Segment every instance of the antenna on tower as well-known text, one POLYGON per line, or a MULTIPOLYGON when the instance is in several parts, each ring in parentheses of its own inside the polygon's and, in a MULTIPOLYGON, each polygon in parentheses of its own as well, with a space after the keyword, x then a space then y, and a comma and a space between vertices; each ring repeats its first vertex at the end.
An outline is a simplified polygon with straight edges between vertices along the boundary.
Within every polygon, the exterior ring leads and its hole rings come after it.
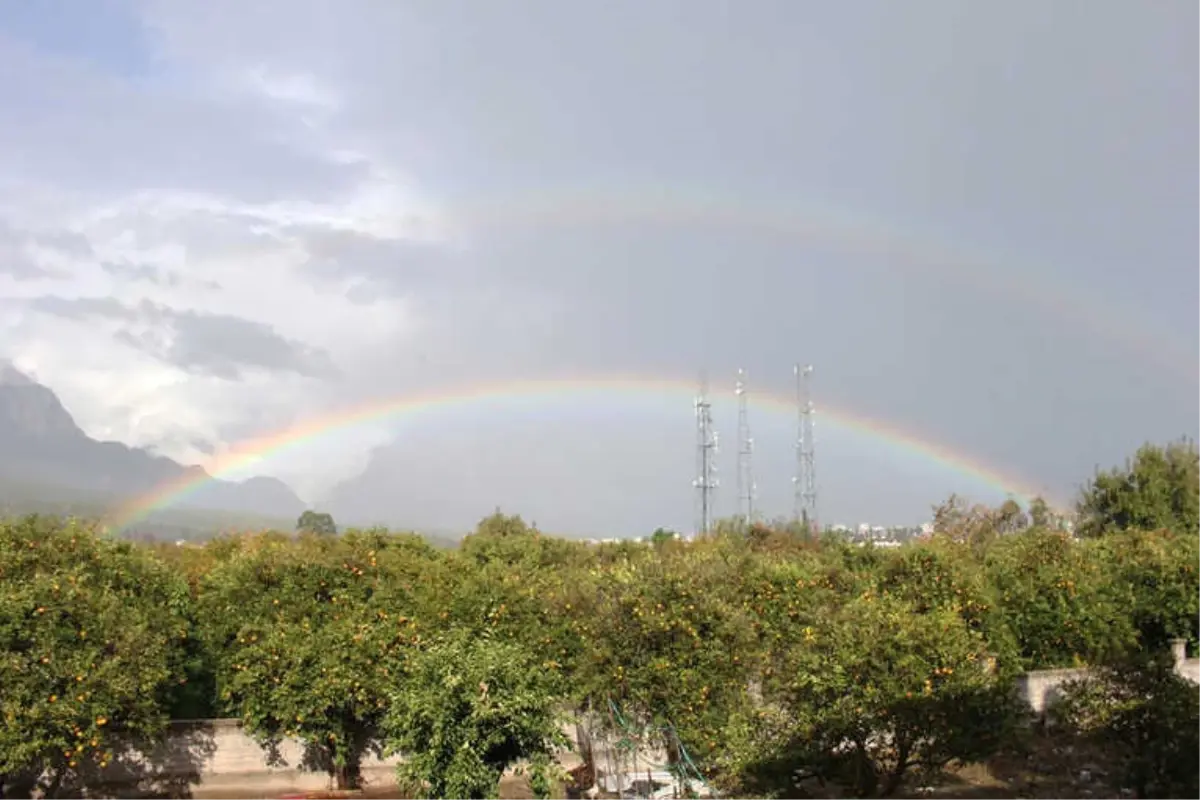
POLYGON ((817 530, 817 489, 816 456, 812 417, 815 413, 812 404, 812 365, 802 367, 795 365, 797 422, 796 447, 796 476, 793 480, 797 522, 802 523, 806 530, 817 530))
POLYGON ((696 419, 696 442, 697 476, 693 483, 698 495, 698 509, 697 532, 702 535, 710 532, 714 509, 715 491, 719 484, 717 477, 716 456, 718 452, 718 437, 712 422, 711 405, 708 399, 708 386, 706 376, 701 375, 700 389, 694 403, 696 419))
POLYGON ((737 470, 738 514, 748 526, 754 520, 756 493, 753 471, 753 440, 750 433, 748 418, 748 399, 746 393, 746 372, 739 368, 735 388, 738 406, 738 453, 737 470))
POLYGON ((815 473, 814 426, 814 407, 811 395, 811 379, 813 368, 810 364, 802 367, 798 364, 793 368, 796 380, 797 424, 796 457, 796 475, 793 479, 794 487, 794 517, 808 529, 816 531, 818 524, 816 506, 817 495, 815 473))

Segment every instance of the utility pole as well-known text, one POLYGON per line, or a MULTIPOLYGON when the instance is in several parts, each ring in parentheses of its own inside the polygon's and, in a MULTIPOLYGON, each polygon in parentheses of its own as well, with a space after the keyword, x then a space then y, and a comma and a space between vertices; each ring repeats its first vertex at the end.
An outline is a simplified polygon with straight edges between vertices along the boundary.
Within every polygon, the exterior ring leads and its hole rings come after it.
POLYGON ((718 436, 714 429, 708 392, 707 378, 701 375, 700 390, 694 402, 696 422, 696 445, 697 475, 692 485, 697 489, 698 507, 697 533, 703 535, 710 532, 714 510, 715 491, 718 486, 716 459, 718 452, 718 436))
POLYGON ((812 365, 801 367, 798 363, 794 368, 796 383, 797 423, 796 458, 796 475, 794 479, 794 517, 807 528, 815 532, 819 530, 817 514, 817 494, 815 473, 814 412, 811 389, 812 365))
POLYGON ((753 444, 748 419, 748 403, 745 371, 739 368, 735 388, 735 393, 738 405, 738 460, 737 471, 738 513, 747 526, 753 522, 755 511, 756 489, 753 470, 753 444))

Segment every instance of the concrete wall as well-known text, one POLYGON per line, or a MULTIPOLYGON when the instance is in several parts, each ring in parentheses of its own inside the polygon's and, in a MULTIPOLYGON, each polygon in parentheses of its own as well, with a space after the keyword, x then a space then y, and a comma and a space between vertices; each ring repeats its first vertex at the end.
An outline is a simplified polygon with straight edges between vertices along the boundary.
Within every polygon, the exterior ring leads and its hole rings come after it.
MULTIPOLYGON (((173 721, 164 740, 155 746, 142 749, 132 745, 119 754, 109 767, 85 778, 86 786, 96 788, 99 795, 197 797, 213 796, 234 797, 274 797, 296 793, 317 792, 334 789, 330 775, 318 766, 306 763, 303 745, 298 740, 285 739, 275 751, 269 752, 244 731, 241 721, 236 719, 209 720, 173 721)), ((367 754, 361 766, 362 778, 367 787, 393 784, 401 757, 379 758, 374 754, 367 754)), ((564 768, 570 769, 582 763, 577 753, 563 753, 559 760, 564 768)), ((573 743, 578 740, 576 723, 562 726, 564 732, 573 743)))
MULTIPOLYGON (((99 785, 118 791, 121 795, 166 793, 176 797, 208 792, 230 796, 252 793, 267 796, 334 788, 326 772, 307 768, 303 745, 295 740, 284 740, 274 752, 268 752, 243 730, 240 720, 234 719, 173 721, 163 743, 145 750, 131 746, 97 777, 99 785)), ((372 753, 363 758, 362 776, 368 784, 386 784, 392 781, 399 758, 380 759, 372 753)))
MULTIPOLYGON (((1061 695, 1061 688, 1065 683, 1086 677, 1091 672, 1085 668, 1078 669, 1060 669, 1032 671, 1021 676, 1018 680, 1018 688, 1035 713, 1044 714, 1061 695)), ((1194 683, 1200 683, 1200 658, 1186 659, 1185 641, 1176 639, 1172 644, 1176 673, 1194 683)))
MULTIPOLYGON (((314 792, 333 788, 325 771, 305 768, 303 747, 295 740, 284 740, 276 753, 267 753, 254 739, 245 733, 239 720, 221 719, 172 722, 166 741, 145 751, 130 746, 109 768, 87 780, 88 785, 100 787, 104 792, 128 796, 165 793, 174 796, 277 796, 291 793, 314 792)), ((581 764, 589 751, 601 782, 623 773, 662 769, 668 757, 662 750, 640 749, 635 767, 632 754, 611 743, 589 736, 584 727, 573 721, 562 728, 575 750, 560 754, 560 765, 569 770, 581 764)), ((1055 702, 1065 682, 1087 676, 1087 669, 1059 669, 1030 672, 1018 679, 1020 692, 1035 712, 1042 714, 1055 702)), ((369 754, 362 765, 363 778, 369 787, 391 784, 400 758, 381 759, 369 754)), ((1176 670, 1182 675, 1200 684, 1200 659, 1186 659, 1176 646, 1176 670)))

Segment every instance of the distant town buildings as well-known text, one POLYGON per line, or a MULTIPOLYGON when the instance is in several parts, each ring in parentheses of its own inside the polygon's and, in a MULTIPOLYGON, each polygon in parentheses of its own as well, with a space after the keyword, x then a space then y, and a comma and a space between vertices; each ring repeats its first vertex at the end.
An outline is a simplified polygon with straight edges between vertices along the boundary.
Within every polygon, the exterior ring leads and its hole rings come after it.
POLYGON ((919 525, 899 525, 885 526, 862 523, 853 527, 842 524, 831 525, 827 530, 834 534, 845 536, 853 542, 860 544, 870 543, 880 547, 895 547, 917 538, 931 534, 933 530, 933 523, 927 522, 919 525))

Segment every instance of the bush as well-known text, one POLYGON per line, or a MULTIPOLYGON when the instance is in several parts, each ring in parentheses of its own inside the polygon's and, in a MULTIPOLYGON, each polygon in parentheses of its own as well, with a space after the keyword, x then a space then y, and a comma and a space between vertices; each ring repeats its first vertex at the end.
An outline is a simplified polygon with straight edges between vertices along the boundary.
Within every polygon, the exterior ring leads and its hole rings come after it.
POLYGON ((1099 675, 1070 683, 1063 687, 1063 698, 1054 707, 1055 718, 1069 730, 1098 744, 1116 768, 1123 783, 1140 797, 1167 797, 1194 798, 1200 795, 1200 699, 1195 685, 1178 675, 1169 657, 1161 656, 1150 659, 1127 660, 1101 670, 1099 675))

